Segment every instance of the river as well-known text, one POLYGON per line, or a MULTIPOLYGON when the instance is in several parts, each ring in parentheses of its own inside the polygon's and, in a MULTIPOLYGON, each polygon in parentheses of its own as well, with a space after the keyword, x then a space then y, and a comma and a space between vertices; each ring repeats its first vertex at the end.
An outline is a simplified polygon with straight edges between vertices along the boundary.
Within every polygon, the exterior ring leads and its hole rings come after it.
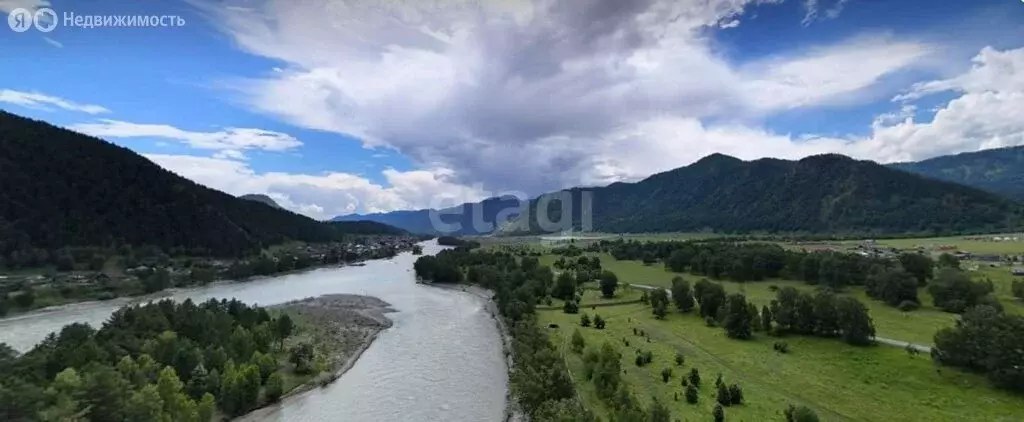
MULTIPOLYGON (((416 284, 411 266, 417 257, 407 252, 387 260, 368 261, 365 266, 320 269, 240 283, 220 283, 201 288, 174 290, 168 294, 176 300, 202 301, 212 298, 236 298, 252 304, 269 305, 330 293, 347 293, 374 296, 389 302, 398 312, 389 314, 395 326, 383 332, 350 370, 334 383, 287 399, 278 405, 253 413, 243 419, 254 421, 371 421, 392 420, 415 421, 500 421, 503 416, 508 380, 500 335, 482 300, 471 294, 416 284)), ((98 328, 107 317, 128 300, 83 303, 48 309, 0 320, 0 340, 20 351, 25 351, 54 331, 71 322, 86 322, 98 328)), ((425 254, 433 254, 443 249, 433 241, 423 243, 425 254)))

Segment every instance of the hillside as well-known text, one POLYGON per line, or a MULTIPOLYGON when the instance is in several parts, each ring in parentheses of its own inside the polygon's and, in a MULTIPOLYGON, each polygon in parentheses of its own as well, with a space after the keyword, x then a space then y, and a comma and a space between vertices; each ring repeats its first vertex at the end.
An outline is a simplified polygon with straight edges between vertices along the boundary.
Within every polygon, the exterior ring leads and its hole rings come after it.
POLYGON ((891 167, 936 179, 949 181, 977 188, 1018 200, 1024 200, 1024 146, 1011 147, 986 150, 938 157, 918 162, 900 163, 890 164, 891 167))
MULTIPOLYGON (((923 234, 1002 230, 1021 227, 1022 205, 993 194, 957 184, 929 179, 889 168, 870 161, 858 161, 841 155, 819 155, 796 161, 765 159, 748 162, 716 153, 688 166, 657 174, 637 183, 616 183, 605 187, 567 190, 574 200, 574 227, 581 227, 580 205, 585 191, 592 197, 591 217, 593 230, 604 232, 657 232, 713 230, 720 232, 792 232, 879 234, 914 233, 923 234)), ((431 227, 427 210, 419 210, 359 217, 403 227, 431 227)), ((514 202, 503 203, 503 208, 492 203, 482 207, 484 221, 495 221, 498 211, 515 207, 514 202)), ((514 224, 502 230, 503 234, 544 232, 533 217, 529 230, 518 230, 514 224)), ((550 219, 556 221, 560 218, 556 202, 550 204, 550 219)), ((530 201, 531 215, 536 215, 537 200, 530 201)), ((479 234, 464 227, 455 234, 479 234)), ((469 221, 471 213, 461 216, 446 216, 469 221)), ((473 209, 468 203, 461 209, 473 209)))
POLYGON ((291 240, 318 242, 337 240, 344 236, 342 229, 281 209, 277 209, 210 189, 167 171, 134 152, 98 139, 47 124, 0 111, 0 259, 18 259, 26 254, 37 254, 72 246, 156 246, 168 252, 201 255, 236 256, 257 252, 265 246, 291 240))
POLYGON ((491 233, 495 227, 508 220, 506 218, 496 224, 496 220, 506 217, 514 217, 514 215, 505 215, 502 211, 516 208, 519 201, 512 196, 502 198, 492 198, 476 203, 465 203, 455 207, 448 208, 438 211, 425 209, 361 215, 357 214, 336 217, 331 221, 356 221, 365 220, 379 222, 397 227, 412 233, 425 234, 448 234, 473 235, 491 233), (481 210, 479 220, 474 224, 474 214, 472 210, 476 207, 481 210))
POLYGON ((238 197, 242 199, 259 202, 275 208, 281 209, 282 207, 273 200, 273 199, 266 195, 258 194, 249 194, 240 196, 238 197))
POLYGON ((342 233, 357 235, 387 235, 400 236, 410 234, 407 231, 390 225, 372 221, 360 220, 362 221, 332 221, 327 223, 342 233))

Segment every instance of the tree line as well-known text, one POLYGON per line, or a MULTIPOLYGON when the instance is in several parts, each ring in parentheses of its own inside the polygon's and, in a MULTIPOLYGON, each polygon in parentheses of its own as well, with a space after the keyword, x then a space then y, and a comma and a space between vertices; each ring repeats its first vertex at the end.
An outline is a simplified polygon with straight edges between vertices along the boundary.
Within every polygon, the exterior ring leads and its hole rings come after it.
POLYGON ((197 305, 189 300, 181 303, 165 300, 141 306, 128 306, 116 311, 99 330, 80 323, 67 325, 24 354, 18 355, 6 345, 0 345, 0 419, 10 421, 56 421, 79 420, 106 421, 209 421, 216 410, 230 416, 238 416, 264 403, 276 401, 284 392, 281 360, 287 359, 296 373, 312 372, 314 365, 311 345, 301 344, 285 352, 284 340, 293 334, 296 326, 286 314, 273 319, 265 309, 247 305, 236 300, 211 300, 197 305))

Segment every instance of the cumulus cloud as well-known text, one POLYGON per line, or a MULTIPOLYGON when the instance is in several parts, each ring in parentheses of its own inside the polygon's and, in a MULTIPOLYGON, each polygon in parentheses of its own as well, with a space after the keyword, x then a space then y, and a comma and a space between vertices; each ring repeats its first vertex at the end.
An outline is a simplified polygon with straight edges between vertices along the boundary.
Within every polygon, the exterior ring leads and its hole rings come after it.
POLYGON ((141 124, 115 120, 103 119, 98 122, 74 124, 69 129, 101 138, 158 138, 175 140, 186 144, 193 148, 209 150, 221 150, 220 158, 244 158, 243 150, 286 151, 304 145, 298 139, 288 134, 253 128, 228 128, 214 132, 197 132, 183 130, 173 126, 162 124, 141 124))
POLYGON ((804 0, 803 5, 802 5, 805 12, 805 15, 801 22, 802 26, 808 26, 814 22, 834 19, 838 17, 841 13, 849 0, 837 0, 829 7, 822 11, 818 0, 804 0))
POLYGON ((877 34, 857 36, 836 43, 766 58, 752 63, 735 63, 717 52, 709 33, 738 25, 746 6, 776 1, 714 0, 695 2, 652 0, 384 2, 369 0, 325 3, 315 0, 229 0, 213 4, 198 2, 243 51, 288 63, 260 78, 237 81, 233 86, 251 108, 303 127, 356 136, 370 147, 390 147, 426 168, 452 168, 451 179, 463 185, 478 183, 495 190, 513 188, 535 193, 555 188, 642 174, 654 171, 645 158, 676 168, 699 156, 709 144, 735 142, 730 151, 803 151, 810 148, 795 139, 785 149, 762 149, 756 145, 778 143, 783 136, 734 123, 710 125, 706 121, 750 122, 778 112, 808 107, 842 106, 876 98, 878 82, 887 75, 916 68, 934 47, 906 37, 898 39, 877 34), (651 155, 627 160, 622 155, 648 149, 651 155), (736 134, 765 135, 747 139, 736 134))
POLYGON ((0 90, 0 102, 18 105, 23 107, 46 110, 50 110, 50 107, 55 107, 70 111, 86 113, 87 114, 97 114, 108 113, 111 111, 99 105, 84 104, 61 98, 36 92, 26 92, 6 89, 0 90))
POLYGON ((387 185, 378 184, 358 175, 336 172, 329 172, 316 175, 279 172, 258 173, 243 162, 231 159, 185 155, 145 154, 148 159, 169 170, 206 186, 235 195, 259 193, 268 195, 285 208, 319 219, 328 219, 335 216, 359 212, 381 212, 399 209, 416 209, 443 206, 482 199, 488 194, 478 188, 462 186, 449 181, 451 171, 446 169, 415 170, 406 172, 389 169, 382 172, 387 185))

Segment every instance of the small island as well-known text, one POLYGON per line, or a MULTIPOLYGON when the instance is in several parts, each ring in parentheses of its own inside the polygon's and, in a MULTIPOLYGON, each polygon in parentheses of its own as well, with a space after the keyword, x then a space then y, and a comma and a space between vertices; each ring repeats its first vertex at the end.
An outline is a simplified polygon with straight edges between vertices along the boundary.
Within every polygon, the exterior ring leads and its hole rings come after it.
POLYGON ((165 300, 120 308, 98 330, 86 324, 71 323, 22 355, 0 343, 0 386, 10 406, 3 413, 12 420, 80 420, 165 420, 206 422, 240 416, 290 396, 332 382, 351 367, 381 331, 393 325, 384 314, 394 311, 387 302, 371 297, 339 294, 309 298, 270 307, 252 306, 236 300, 211 300, 200 303, 165 300))

